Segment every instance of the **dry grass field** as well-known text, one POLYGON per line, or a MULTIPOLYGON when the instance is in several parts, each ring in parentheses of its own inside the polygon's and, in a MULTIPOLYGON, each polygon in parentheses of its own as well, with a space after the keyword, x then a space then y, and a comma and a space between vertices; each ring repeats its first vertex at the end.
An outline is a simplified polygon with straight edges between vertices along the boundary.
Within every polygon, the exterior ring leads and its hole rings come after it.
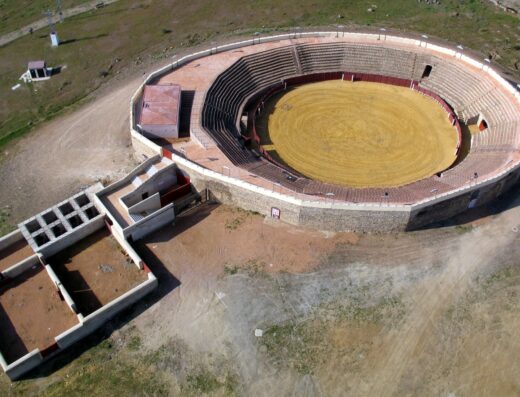
POLYGON ((268 114, 268 135, 264 149, 275 152, 289 166, 311 178, 326 182, 353 187, 384 187, 404 185, 424 178, 446 169, 455 161, 458 139, 456 131, 449 121, 446 112, 430 98, 406 88, 383 84, 335 80, 300 86, 277 98, 264 114, 268 114))

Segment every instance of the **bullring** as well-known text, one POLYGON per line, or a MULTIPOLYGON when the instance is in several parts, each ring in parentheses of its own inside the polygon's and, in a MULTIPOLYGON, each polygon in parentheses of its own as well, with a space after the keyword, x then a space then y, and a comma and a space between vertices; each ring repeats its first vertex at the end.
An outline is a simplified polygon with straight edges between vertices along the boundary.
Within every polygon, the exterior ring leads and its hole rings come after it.
POLYGON ((412 229, 450 217, 469 208, 489 202, 505 191, 519 179, 520 139, 519 93, 488 64, 469 57, 459 48, 449 48, 430 43, 426 40, 385 35, 337 32, 311 32, 259 38, 217 47, 184 57, 149 76, 133 97, 131 106, 132 140, 136 152, 143 157, 151 157, 158 154, 172 159, 189 177, 198 190, 208 189, 218 200, 267 215, 274 215, 289 223, 327 230, 383 231, 412 229), (254 123, 266 99, 274 93, 292 86, 320 81, 341 79, 353 82, 368 82, 406 87, 431 98, 446 110, 446 117, 455 128, 460 129, 461 144, 453 165, 428 177, 400 186, 368 187, 342 186, 312 179, 272 159, 259 143, 254 123), (140 103, 144 85, 179 84, 182 90, 181 101, 190 105, 181 115, 188 127, 189 136, 179 140, 145 134, 139 127, 140 103))

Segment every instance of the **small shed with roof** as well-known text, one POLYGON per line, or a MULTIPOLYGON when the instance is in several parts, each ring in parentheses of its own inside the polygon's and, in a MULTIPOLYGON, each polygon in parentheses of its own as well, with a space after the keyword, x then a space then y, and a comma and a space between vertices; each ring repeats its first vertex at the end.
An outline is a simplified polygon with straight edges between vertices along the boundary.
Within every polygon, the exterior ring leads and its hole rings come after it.
POLYGON ((178 138, 179 134, 180 105, 181 99, 181 89, 180 85, 172 84, 166 85, 146 85, 144 89, 140 112, 138 119, 138 123, 142 133, 151 138, 178 138))

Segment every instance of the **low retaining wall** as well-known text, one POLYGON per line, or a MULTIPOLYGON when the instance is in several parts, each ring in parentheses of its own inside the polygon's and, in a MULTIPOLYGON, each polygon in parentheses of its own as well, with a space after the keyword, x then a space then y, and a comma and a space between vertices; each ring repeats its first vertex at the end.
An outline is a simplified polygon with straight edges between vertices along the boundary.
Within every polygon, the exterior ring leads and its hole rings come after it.
POLYGON ((84 318, 81 323, 71 328, 55 338, 58 345, 61 349, 67 348, 84 337, 103 325, 107 320, 134 303, 149 293, 156 288, 158 284, 157 280, 153 274, 149 273, 148 280, 141 284, 84 318))
POLYGON ((1 272, 2 276, 6 278, 14 278, 30 268, 35 265, 40 265, 40 258, 38 254, 35 254, 21 261, 5 270, 1 272))
POLYGON ((35 349, 19 359, 12 363, 7 365, 3 357, 1 357, 0 362, 3 369, 6 374, 11 380, 15 380, 25 373, 36 367, 43 362, 43 357, 39 349, 35 349))
POLYGON ((173 202, 150 215, 128 227, 123 230, 123 235, 125 239, 132 238, 133 242, 142 238, 165 225, 174 221, 175 217, 173 202))
POLYGON ((279 211, 280 220, 291 224, 323 230, 338 231, 350 230, 355 231, 394 231, 405 230, 410 220, 410 209, 406 206, 381 208, 377 206, 360 206, 344 204, 335 204, 327 202, 318 203, 314 202, 307 205, 299 199, 292 202, 283 199, 283 195, 279 195, 273 192, 269 195, 263 194, 217 180, 178 163, 179 168, 189 172, 192 183, 199 192, 207 188, 221 203, 235 206, 259 213, 265 216, 271 216, 273 208, 279 211))
POLYGON ((475 205, 479 206, 487 203, 506 191, 520 180, 520 168, 506 175, 476 188, 472 186, 446 197, 441 197, 432 202, 428 202, 415 205, 375 205, 352 204, 341 202, 328 202, 306 201, 257 187, 207 170, 179 157, 173 155, 178 167, 189 174, 194 187, 199 191, 207 189, 222 203, 236 206, 271 217, 273 207, 280 210, 280 219, 286 223, 323 230, 381 232, 413 230, 431 223, 449 218, 467 209, 473 194, 478 190, 475 205))
POLYGON ((23 239, 24 237, 20 230, 21 229, 17 229, 12 232, 0 238, 0 251, 19 241, 23 239))
POLYGON ((56 287, 60 292, 60 293, 67 304, 73 313, 77 315, 78 311, 75 303, 68 292, 62 284, 58 277, 50 265, 46 264, 45 268, 49 276, 56 287))
POLYGON ((516 183, 520 181, 520 169, 509 173, 498 181, 491 181, 482 186, 476 188, 468 189, 463 193, 459 193, 441 201, 414 206, 412 210, 409 223, 406 229, 413 230, 426 225, 446 219, 448 219, 468 209, 472 200, 476 200, 472 204, 473 207, 484 205, 490 202, 506 192, 516 183))
POLYGON ((94 218, 87 223, 82 224, 70 232, 66 235, 56 240, 50 244, 46 246, 39 251, 44 258, 48 258, 61 251, 69 247, 84 238, 98 230, 104 225, 104 214, 99 214, 94 218))

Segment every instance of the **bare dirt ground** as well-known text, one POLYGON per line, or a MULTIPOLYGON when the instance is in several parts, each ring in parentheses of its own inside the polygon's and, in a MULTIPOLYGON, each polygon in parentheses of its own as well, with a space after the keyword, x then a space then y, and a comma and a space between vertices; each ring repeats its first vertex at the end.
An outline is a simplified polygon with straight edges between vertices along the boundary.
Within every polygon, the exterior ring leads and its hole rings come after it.
POLYGON ((141 270, 123 253, 118 244, 105 228, 89 236, 78 243, 48 260, 49 265, 53 268, 83 315, 88 315, 146 280, 147 276, 145 272, 141 270))
POLYGON ((0 347, 5 358, 10 363, 21 357, 36 348, 43 350, 54 343, 54 338, 77 323, 77 319, 65 302, 61 300, 52 282, 47 273, 42 267, 38 266, 25 272, 0 290, 0 320, 3 325, 0 336, 0 347))
POLYGON ((517 295, 520 291, 519 234, 512 229, 520 223, 520 208, 514 206, 475 228, 470 226, 435 229, 406 234, 353 236, 341 234, 322 234, 286 226, 274 225, 248 213, 236 228, 225 227, 236 223, 237 210, 223 207, 201 209, 194 220, 183 219, 173 230, 166 230, 149 237, 145 255, 153 269, 155 256, 179 281, 181 286, 168 293, 133 322, 143 336, 144 350, 153 351, 169 346, 167 341, 181 341, 193 351, 205 355, 205 365, 217 372, 216 364, 238 378, 237 395, 271 395, 275 389, 278 395, 481 395, 510 395, 520 392, 519 364, 515 357, 520 351, 517 340, 520 321, 517 295), (254 338, 255 328, 264 330, 264 336, 254 338), (296 263, 300 266, 285 268, 282 264, 296 263), (270 272, 272 261, 280 272, 270 272), (237 264, 238 268, 229 268, 230 263, 237 264))

